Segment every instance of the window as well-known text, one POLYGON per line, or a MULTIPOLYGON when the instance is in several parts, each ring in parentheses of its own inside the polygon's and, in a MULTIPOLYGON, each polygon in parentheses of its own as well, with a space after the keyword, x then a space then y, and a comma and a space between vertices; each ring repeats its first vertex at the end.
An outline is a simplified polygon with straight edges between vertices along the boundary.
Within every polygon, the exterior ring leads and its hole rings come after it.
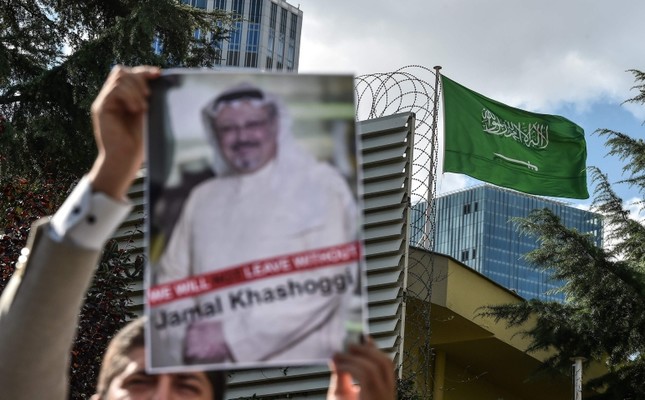
POLYGON ((286 34, 287 21, 288 15, 288 10, 286 9, 281 9, 280 29, 280 33, 282 34, 286 34))
POLYGON ((463 250, 461 253, 461 261, 464 262, 468 261, 469 259, 469 251, 467 250, 463 250))
POLYGON ((290 26, 289 33, 289 38, 287 50, 287 70, 293 70, 294 66, 295 56, 295 49, 296 35, 298 22, 298 18, 297 14, 292 13, 291 16, 290 26))
MULTIPOLYGON (((222 64, 222 52, 224 45, 223 39, 222 39, 212 41, 212 46, 214 46, 218 54, 216 61, 217 66, 222 64)), ((215 0, 214 5, 214 10, 226 10, 227 6, 227 0, 215 0)), ((219 20, 216 25, 221 28, 223 23, 219 20)))
POLYGON ((234 27, 231 32, 230 36, 228 49, 226 61, 226 66, 239 66, 240 45, 242 29, 242 22, 236 22, 234 27))
POLYGON ((197 8, 206 9, 206 5, 207 1, 205 0, 182 0, 183 3, 197 8))
POLYGON ((470 203, 463 205, 463 213, 464 215, 472 213, 471 212, 471 205, 470 203))
POLYGON ((259 23, 261 22, 261 18, 262 0, 251 0, 250 2, 249 15, 249 22, 254 23, 259 23))
POLYGON ((258 66, 258 51, 260 34, 261 10, 262 0, 251 0, 249 10, 249 15, 247 35, 246 46, 246 54, 244 64, 245 67, 252 67, 254 68, 258 66))
POLYGON ((272 2, 271 7, 270 24, 270 28, 274 30, 275 30, 276 26, 277 14, 277 4, 272 2))
POLYGON ((277 58, 276 66, 278 70, 283 70, 284 56, 285 44, 287 25, 288 11, 285 9, 281 9, 278 42, 276 58, 277 58))
POLYGON ((290 27, 289 38, 291 39, 295 39, 296 37, 297 28, 298 22, 298 15, 292 12, 291 16, 290 27))
POLYGON ((253 67, 253 68, 257 67, 258 59, 257 61, 258 56, 257 52, 247 52, 245 58, 245 62, 244 66, 247 67, 253 67))
POLYGON ((244 13, 244 1, 242 0, 233 0, 232 3, 232 12, 238 16, 238 17, 242 17, 244 13))
POLYGON ((239 66, 239 64, 240 52, 238 51, 229 50, 227 54, 226 65, 229 66, 239 66))

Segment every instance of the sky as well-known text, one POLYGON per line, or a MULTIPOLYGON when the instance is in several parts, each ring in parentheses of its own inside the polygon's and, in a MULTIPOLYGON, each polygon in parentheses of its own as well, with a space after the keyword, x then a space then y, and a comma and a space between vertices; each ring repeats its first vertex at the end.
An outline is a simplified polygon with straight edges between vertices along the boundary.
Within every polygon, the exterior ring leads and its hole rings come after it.
MULTIPOLYGON (((600 1, 596 0, 551 0, 531 1, 503 0, 290 0, 291 4, 301 7, 303 18, 299 73, 352 73, 356 76, 393 71, 408 65, 419 65, 429 68, 440 64, 442 73, 472 90, 509 105, 535 112, 562 115, 584 128, 587 142, 587 165, 599 166, 612 182, 621 180, 623 163, 615 157, 609 157, 602 137, 592 134, 598 128, 617 130, 637 138, 645 137, 645 106, 624 104, 624 100, 636 95, 631 69, 645 70, 643 51, 645 0, 600 1)), ((440 174, 437 190, 440 194, 480 183, 462 174, 440 174)), ((634 188, 618 185, 616 191, 626 201, 640 196, 634 188)), ((558 199, 583 208, 588 207, 592 200, 558 199)), ((433 76, 419 69, 419 78, 435 81, 433 76)), ((589 192, 594 191, 590 181, 589 192)))

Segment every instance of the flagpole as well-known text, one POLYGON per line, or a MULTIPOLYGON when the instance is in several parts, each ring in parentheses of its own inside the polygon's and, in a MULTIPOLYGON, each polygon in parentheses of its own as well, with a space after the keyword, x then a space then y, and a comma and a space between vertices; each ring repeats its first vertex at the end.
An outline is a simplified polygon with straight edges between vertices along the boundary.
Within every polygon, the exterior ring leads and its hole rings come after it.
POLYGON ((433 183, 436 179, 436 168, 438 145, 437 131, 438 115, 438 108, 440 89, 439 90, 440 80, 440 74, 441 66, 435 66, 435 86, 433 104, 433 117, 431 137, 430 165, 428 179, 428 190, 427 199, 428 203, 425 212, 426 216, 425 225, 425 239, 424 248, 433 252, 434 248, 430 248, 432 242, 430 239, 430 227, 431 223, 430 218, 432 214, 430 211, 434 200, 436 187, 433 183))

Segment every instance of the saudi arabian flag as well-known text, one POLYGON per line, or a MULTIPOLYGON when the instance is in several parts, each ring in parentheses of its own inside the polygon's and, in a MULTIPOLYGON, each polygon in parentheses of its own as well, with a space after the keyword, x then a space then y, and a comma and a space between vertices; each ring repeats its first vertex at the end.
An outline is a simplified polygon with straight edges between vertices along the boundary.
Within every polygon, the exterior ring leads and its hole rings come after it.
POLYGON ((470 90, 442 75, 444 114, 445 151, 444 156, 444 172, 462 173, 486 182, 524 192, 539 195, 584 199, 589 197, 586 185, 586 146, 583 128, 560 116, 532 113, 505 105, 470 90))

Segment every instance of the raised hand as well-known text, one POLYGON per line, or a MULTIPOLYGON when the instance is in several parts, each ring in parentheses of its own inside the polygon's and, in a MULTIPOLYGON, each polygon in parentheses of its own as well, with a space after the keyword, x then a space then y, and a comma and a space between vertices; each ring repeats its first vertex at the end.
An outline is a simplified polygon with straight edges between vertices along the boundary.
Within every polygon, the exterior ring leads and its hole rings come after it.
POLYGON ((148 105, 148 98, 149 92, 148 81, 160 76, 160 69, 155 67, 141 66, 131 68, 120 66, 115 66, 109 75, 101 90, 92 105, 91 110, 94 133, 98 149, 98 156, 89 174, 93 189, 104 193, 116 199, 120 199, 124 197, 143 160, 143 124, 148 105))

